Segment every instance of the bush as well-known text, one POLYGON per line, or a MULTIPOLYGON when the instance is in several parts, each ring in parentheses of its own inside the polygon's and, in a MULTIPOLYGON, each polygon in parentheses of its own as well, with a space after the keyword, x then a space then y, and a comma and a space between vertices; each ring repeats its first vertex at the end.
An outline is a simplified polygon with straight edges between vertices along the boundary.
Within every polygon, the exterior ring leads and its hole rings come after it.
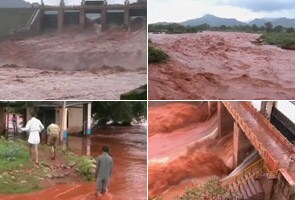
POLYGON ((202 185, 203 184, 197 184, 192 188, 186 190, 183 196, 180 197, 181 200, 198 200, 213 199, 217 200, 236 199, 228 195, 226 187, 221 186, 221 182, 218 177, 213 177, 206 183, 202 185))
POLYGON ((168 60, 169 56, 161 50, 153 47, 151 46, 149 46, 148 49, 148 61, 149 65, 151 63, 164 63, 168 60))
POLYGON ((263 33, 263 35, 261 37, 262 40, 268 44, 272 45, 276 45, 283 48, 290 49, 295 49, 295 33, 263 33))

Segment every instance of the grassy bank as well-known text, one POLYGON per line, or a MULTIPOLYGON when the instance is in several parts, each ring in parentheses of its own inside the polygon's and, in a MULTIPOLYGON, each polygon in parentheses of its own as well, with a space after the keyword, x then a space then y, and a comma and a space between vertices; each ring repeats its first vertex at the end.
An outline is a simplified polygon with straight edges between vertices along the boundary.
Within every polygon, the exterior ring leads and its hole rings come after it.
POLYGON ((8 34, 13 31, 25 26, 26 26, 34 11, 32 8, 0 8, 0 38, 8 34))
MULTIPOLYGON (((1 137, 0 142, 0 194, 8 194, 25 193, 37 190, 39 189, 39 181, 36 176, 32 176, 32 172, 31 170, 33 165, 29 160, 29 153, 24 141, 8 141, 1 137)), ((34 173, 42 173, 37 170, 33 172, 34 173)))
POLYGON ((67 165, 76 167, 76 171, 86 180, 88 181, 92 181, 95 180, 95 175, 94 177, 96 166, 96 160, 86 156, 79 156, 69 151, 64 151, 63 150, 62 155, 65 160, 67 165))
POLYGON ((273 45, 279 46, 279 47, 287 49, 295 49, 295 33, 288 33, 282 32, 284 33, 263 33, 261 37, 262 40, 268 44, 273 45))
POLYGON ((169 56, 164 52, 160 49, 152 47, 154 46, 149 45, 148 50, 148 62, 149 64, 154 63, 164 63, 168 60, 169 56))

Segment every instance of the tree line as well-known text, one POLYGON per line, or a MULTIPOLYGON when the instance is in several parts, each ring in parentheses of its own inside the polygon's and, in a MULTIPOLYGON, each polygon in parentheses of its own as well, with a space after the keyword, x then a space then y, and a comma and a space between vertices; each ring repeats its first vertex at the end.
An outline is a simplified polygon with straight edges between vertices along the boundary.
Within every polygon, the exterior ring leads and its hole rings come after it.
POLYGON ((261 32, 267 32, 272 33, 270 32, 278 33, 282 32, 291 33, 295 32, 294 28, 292 27, 284 27, 280 25, 278 26, 273 26, 272 22, 267 22, 262 26, 258 26, 255 24, 251 26, 252 25, 242 25, 228 26, 224 25, 218 26, 211 26, 207 24, 206 23, 201 25, 195 26, 186 26, 179 24, 175 23, 165 24, 150 24, 149 27, 149 32, 157 33, 161 33, 162 32, 174 34, 187 33, 195 33, 207 30, 216 31, 233 31, 252 32, 256 33, 261 32))

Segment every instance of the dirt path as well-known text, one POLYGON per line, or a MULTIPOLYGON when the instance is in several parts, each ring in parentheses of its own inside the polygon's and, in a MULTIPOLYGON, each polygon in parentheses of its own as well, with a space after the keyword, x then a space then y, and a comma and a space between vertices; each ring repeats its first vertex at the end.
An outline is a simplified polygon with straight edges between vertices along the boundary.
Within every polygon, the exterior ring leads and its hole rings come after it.
POLYGON ((86 31, 82 31, 76 27, 70 27, 61 34, 46 34, 21 40, 7 40, 0 42, 0 82, 1 86, 0 93, 0 99, 13 99, 17 100, 38 99, 119 99, 121 94, 129 91, 146 84, 146 31, 140 31, 132 33, 119 29, 111 30, 105 33, 101 33, 94 28, 86 31))
POLYGON ((213 32, 202 32, 204 33, 192 34, 168 35, 156 35, 152 34, 149 36, 155 46, 160 48, 170 55, 171 59, 165 64, 149 66, 149 99, 237 99, 241 100, 246 99, 295 99, 295 83, 294 79, 295 71, 295 51, 283 50, 274 46, 265 45, 261 46, 251 43, 259 38, 259 34, 237 33, 213 32))

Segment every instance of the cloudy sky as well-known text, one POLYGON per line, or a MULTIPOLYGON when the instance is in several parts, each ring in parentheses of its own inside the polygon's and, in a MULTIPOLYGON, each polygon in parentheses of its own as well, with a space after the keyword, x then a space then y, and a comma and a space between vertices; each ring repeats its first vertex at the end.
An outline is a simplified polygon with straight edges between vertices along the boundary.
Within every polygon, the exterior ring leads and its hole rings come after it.
POLYGON ((211 14, 219 17, 230 18, 235 18, 238 20, 246 22, 251 20, 255 18, 262 18, 266 17, 269 18, 282 17, 295 18, 295 0, 148 0, 149 23, 162 22, 182 22, 186 20, 201 17, 206 14, 211 14))
MULTIPOLYGON (((43 0, 44 2, 44 4, 51 5, 58 5, 60 1, 61 0, 43 0)), ((63 0, 66 2, 64 3, 70 5, 81 4, 81 0, 63 0)), ((107 1, 109 4, 116 3, 124 3, 124 0, 107 0, 107 1)), ((42 1, 40 0, 24 0, 31 3, 36 2, 40 3, 42 1)), ((134 2, 137 0, 130 0, 130 2, 134 2)))

